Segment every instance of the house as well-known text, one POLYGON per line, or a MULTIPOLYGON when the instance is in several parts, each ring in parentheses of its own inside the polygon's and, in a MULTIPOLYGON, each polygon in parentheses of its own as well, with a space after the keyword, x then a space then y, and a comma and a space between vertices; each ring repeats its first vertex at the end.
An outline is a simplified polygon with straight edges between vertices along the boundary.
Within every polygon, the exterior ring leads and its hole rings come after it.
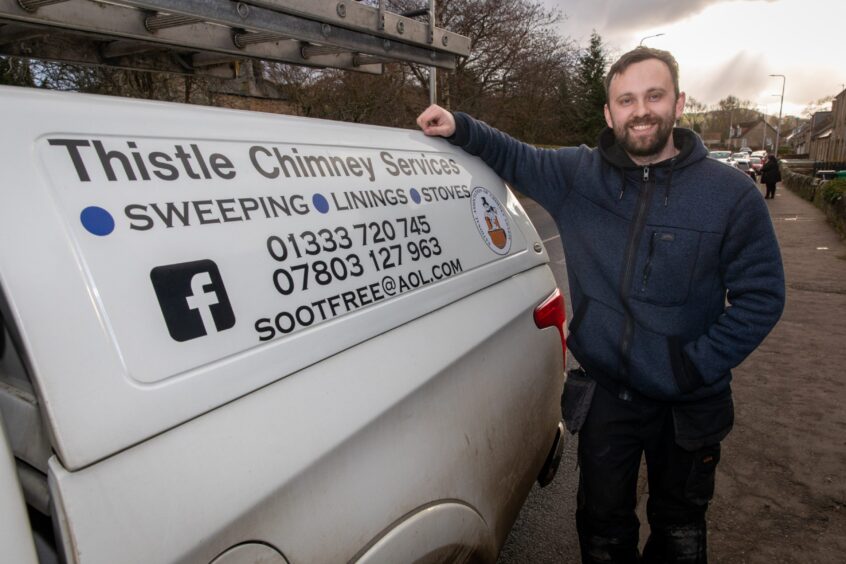
POLYGON ((747 148, 753 150, 770 150, 774 148, 776 139, 776 129, 763 118, 759 119, 735 124, 731 127, 728 143, 729 147, 733 150, 738 150, 743 148, 747 148))
POLYGON ((829 142, 829 157, 824 160, 840 162, 846 162, 846 88, 835 97, 832 107, 833 118, 832 133, 829 142))
POLYGON ((790 152, 796 155, 803 155, 807 156, 808 152, 807 139, 808 141, 808 131, 811 126, 810 121, 801 123, 788 134, 785 138, 784 144, 790 147, 790 152))
POLYGON ((709 149, 715 148, 721 146, 721 134, 718 132, 713 132, 709 133, 702 133, 702 139, 704 143, 709 149))
POLYGON ((828 148, 831 139, 834 116, 832 111, 821 111, 812 115, 810 125, 806 135, 806 144, 801 147, 807 151, 810 160, 827 160, 828 148))

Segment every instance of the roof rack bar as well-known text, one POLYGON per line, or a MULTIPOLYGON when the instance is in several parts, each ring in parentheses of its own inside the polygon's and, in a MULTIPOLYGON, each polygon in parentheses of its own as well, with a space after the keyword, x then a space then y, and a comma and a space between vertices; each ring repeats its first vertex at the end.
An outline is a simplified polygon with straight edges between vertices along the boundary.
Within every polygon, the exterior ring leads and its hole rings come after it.
POLYGON ((389 63, 394 63, 399 62, 395 60, 383 57, 376 57, 364 55, 355 55, 353 58, 353 65, 357 67, 364 65, 380 64, 389 63))
POLYGON ((243 59, 224 54, 216 53, 197 53, 192 56, 191 60, 194 67, 206 67, 227 64, 235 62, 242 62, 243 59))
POLYGON ((109 43, 101 49, 101 55, 107 59, 117 58, 127 56, 154 51, 160 51, 164 48, 160 45, 135 41, 118 40, 109 43))
POLYGON ((42 7, 67 1, 68 0, 17 0, 18 5, 24 10, 31 13, 36 11, 42 7))
POLYGON ((49 35, 49 31, 42 28, 35 28, 10 24, 0 28, 0 46, 43 37, 49 35))
MULTIPOLYGON (((427 35, 427 43, 432 44, 434 43, 435 21, 435 7, 434 0, 428 0, 428 9, 429 17, 427 35)), ((447 44, 446 42, 442 43, 446 46, 447 44)), ((444 40, 448 38, 445 35, 444 40)))
POLYGON ((149 32, 153 33, 159 30, 194 24, 202 21, 201 18, 177 14, 167 15, 156 14, 146 17, 144 23, 145 27, 149 32))
POLYGON ((414 18, 429 14, 429 8, 422 8, 420 9, 412 10, 400 13, 403 17, 414 18))

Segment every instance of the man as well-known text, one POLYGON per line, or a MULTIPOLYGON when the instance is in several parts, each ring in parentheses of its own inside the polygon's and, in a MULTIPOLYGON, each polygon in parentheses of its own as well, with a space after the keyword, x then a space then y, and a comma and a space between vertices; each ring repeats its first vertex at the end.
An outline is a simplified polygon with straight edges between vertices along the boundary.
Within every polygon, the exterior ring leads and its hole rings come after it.
POLYGON ((784 281, 780 253, 769 216, 755 185, 746 174, 705 157, 708 151, 692 130, 673 128, 684 109, 685 95, 679 92, 677 63, 669 52, 640 47, 624 55, 610 68, 606 81, 605 129, 595 150, 585 147, 541 150, 519 142, 473 118, 431 105, 417 120, 424 133, 443 137, 482 159, 509 183, 541 204, 556 220, 565 250, 574 315, 569 326, 568 346, 584 371, 570 371, 564 393, 564 418, 571 432, 578 432, 580 476, 577 521, 583 562, 706 562, 705 512, 713 493, 715 468, 719 459, 720 443, 734 424, 730 384, 732 370, 756 348, 780 318, 784 301, 784 281), (641 561, 637 546, 639 522, 635 515, 637 477, 642 454, 646 457, 649 491, 647 513, 651 531, 641 561))

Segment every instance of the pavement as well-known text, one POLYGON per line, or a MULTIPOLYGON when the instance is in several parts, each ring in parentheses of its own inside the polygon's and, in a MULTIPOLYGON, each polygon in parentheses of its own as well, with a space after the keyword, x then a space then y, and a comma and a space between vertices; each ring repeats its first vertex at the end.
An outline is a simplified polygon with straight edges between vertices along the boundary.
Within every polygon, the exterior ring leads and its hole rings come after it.
POLYGON ((713 562, 746 563, 842 563, 846 557, 846 370, 846 245, 818 208, 779 184, 775 200, 766 200, 780 244, 786 274, 786 306, 780 322, 759 348, 734 373, 733 387, 736 415, 735 428, 723 444, 723 456, 717 471, 716 495, 709 513, 710 552, 713 562))

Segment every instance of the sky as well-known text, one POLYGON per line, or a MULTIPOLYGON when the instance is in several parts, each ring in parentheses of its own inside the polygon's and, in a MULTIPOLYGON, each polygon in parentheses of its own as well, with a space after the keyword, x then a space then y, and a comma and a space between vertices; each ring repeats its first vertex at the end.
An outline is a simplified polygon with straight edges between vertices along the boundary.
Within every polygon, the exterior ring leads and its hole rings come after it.
POLYGON ((778 115, 783 79, 767 76, 771 74, 785 74, 783 115, 801 115, 809 103, 830 95, 836 95, 846 87, 846 0, 540 0, 547 6, 559 10, 564 16, 559 26, 562 34, 575 40, 583 47, 587 46, 592 31, 596 30, 615 57, 637 46, 641 39, 661 32, 665 35, 644 39, 644 45, 671 51, 680 65, 680 86, 687 94, 710 106, 729 95, 750 100, 754 106, 770 115, 778 115))

